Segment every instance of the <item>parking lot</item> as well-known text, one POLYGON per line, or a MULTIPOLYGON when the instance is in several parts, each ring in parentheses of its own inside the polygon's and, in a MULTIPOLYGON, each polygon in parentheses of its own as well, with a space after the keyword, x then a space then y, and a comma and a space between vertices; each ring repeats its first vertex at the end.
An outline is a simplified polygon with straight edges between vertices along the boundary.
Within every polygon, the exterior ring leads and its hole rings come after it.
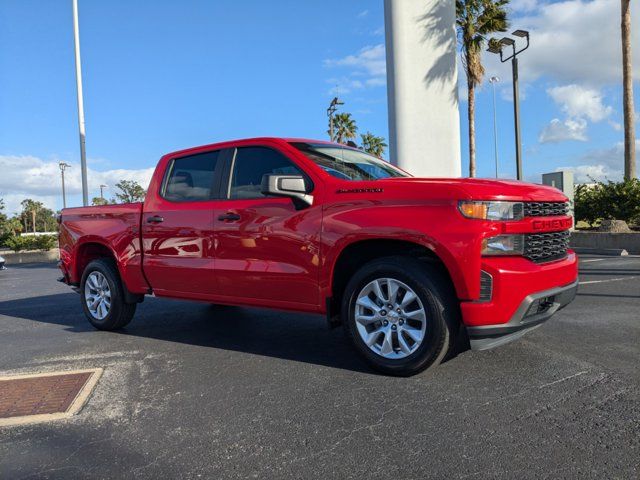
POLYGON ((29 372, 101 367, 105 371, 86 407, 75 417, 53 423, 0 428, 0 478, 399 478, 521 478, 639 478, 640 458, 640 257, 585 257, 581 259, 581 286, 575 302, 522 340, 491 351, 463 353, 436 369, 411 378, 389 378, 370 371, 344 340, 341 329, 328 330, 323 317, 180 302, 149 298, 139 307, 135 320, 121 333, 96 332, 83 317, 77 294, 55 281, 59 274, 54 265, 27 265, 0 272, 0 375, 29 372))

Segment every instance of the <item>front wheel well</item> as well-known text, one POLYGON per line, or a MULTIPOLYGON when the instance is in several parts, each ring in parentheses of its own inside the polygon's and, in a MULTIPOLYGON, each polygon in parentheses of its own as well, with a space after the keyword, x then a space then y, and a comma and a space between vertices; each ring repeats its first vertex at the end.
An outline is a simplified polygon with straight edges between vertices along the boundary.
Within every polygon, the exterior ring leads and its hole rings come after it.
POLYGON ((331 279, 331 297, 326 299, 327 318, 331 326, 336 326, 340 324, 340 308, 344 291, 349 280, 362 266, 371 261, 378 258, 393 256, 404 256, 414 258, 418 261, 430 264, 438 268, 449 282, 449 287, 455 292, 451 278, 447 269, 443 262, 433 251, 422 245, 408 241, 379 239, 365 240, 353 243, 344 248, 336 260, 331 279))

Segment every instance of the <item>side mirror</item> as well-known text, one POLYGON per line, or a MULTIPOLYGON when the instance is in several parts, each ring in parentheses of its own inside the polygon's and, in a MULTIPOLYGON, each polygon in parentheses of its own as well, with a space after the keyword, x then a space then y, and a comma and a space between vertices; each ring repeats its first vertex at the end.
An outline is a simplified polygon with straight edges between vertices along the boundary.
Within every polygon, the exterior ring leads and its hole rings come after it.
POLYGON ((310 190, 305 179, 302 175, 283 175, 267 174, 262 176, 261 189, 261 193, 267 195, 284 196, 299 200, 307 205, 311 205, 313 201, 313 196, 308 193, 310 190))

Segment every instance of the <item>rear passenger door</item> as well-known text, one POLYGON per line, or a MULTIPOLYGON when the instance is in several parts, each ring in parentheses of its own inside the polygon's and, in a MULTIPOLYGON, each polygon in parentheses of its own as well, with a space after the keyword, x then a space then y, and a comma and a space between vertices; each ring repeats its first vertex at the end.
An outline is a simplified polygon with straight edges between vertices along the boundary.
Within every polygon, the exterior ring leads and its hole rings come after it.
POLYGON ((321 223, 321 208, 312 206, 304 209, 297 209, 291 198, 267 196, 261 193, 261 181, 264 174, 303 174, 302 170, 282 152, 274 148, 263 146, 247 146, 234 149, 223 183, 223 195, 227 197, 216 204, 214 226, 216 267, 215 271, 219 295, 240 299, 244 303, 277 306, 317 306, 319 299, 318 287, 319 257, 319 239, 321 223))
POLYGON ((144 258, 144 272, 155 293, 160 296, 178 296, 188 298, 205 298, 215 292, 214 277, 213 218, 219 197, 220 184, 225 155, 229 150, 215 150, 170 159, 166 165, 164 178, 158 194, 149 196, 142 219, 142 231, 144 258))

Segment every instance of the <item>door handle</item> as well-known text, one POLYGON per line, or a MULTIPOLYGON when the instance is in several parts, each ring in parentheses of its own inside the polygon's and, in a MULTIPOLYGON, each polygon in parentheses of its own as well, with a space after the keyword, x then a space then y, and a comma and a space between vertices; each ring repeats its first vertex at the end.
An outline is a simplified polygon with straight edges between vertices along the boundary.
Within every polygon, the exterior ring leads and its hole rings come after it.
POLYGON ((163 217, 156 215, 147 218, 147 223, 160 223, 164 221, 163 217))
POLYGON ((224 221, 237 221, 241 219, 241 216, 238 214, 230 212, 227 213, 219 216, 217 220, 224 221))

